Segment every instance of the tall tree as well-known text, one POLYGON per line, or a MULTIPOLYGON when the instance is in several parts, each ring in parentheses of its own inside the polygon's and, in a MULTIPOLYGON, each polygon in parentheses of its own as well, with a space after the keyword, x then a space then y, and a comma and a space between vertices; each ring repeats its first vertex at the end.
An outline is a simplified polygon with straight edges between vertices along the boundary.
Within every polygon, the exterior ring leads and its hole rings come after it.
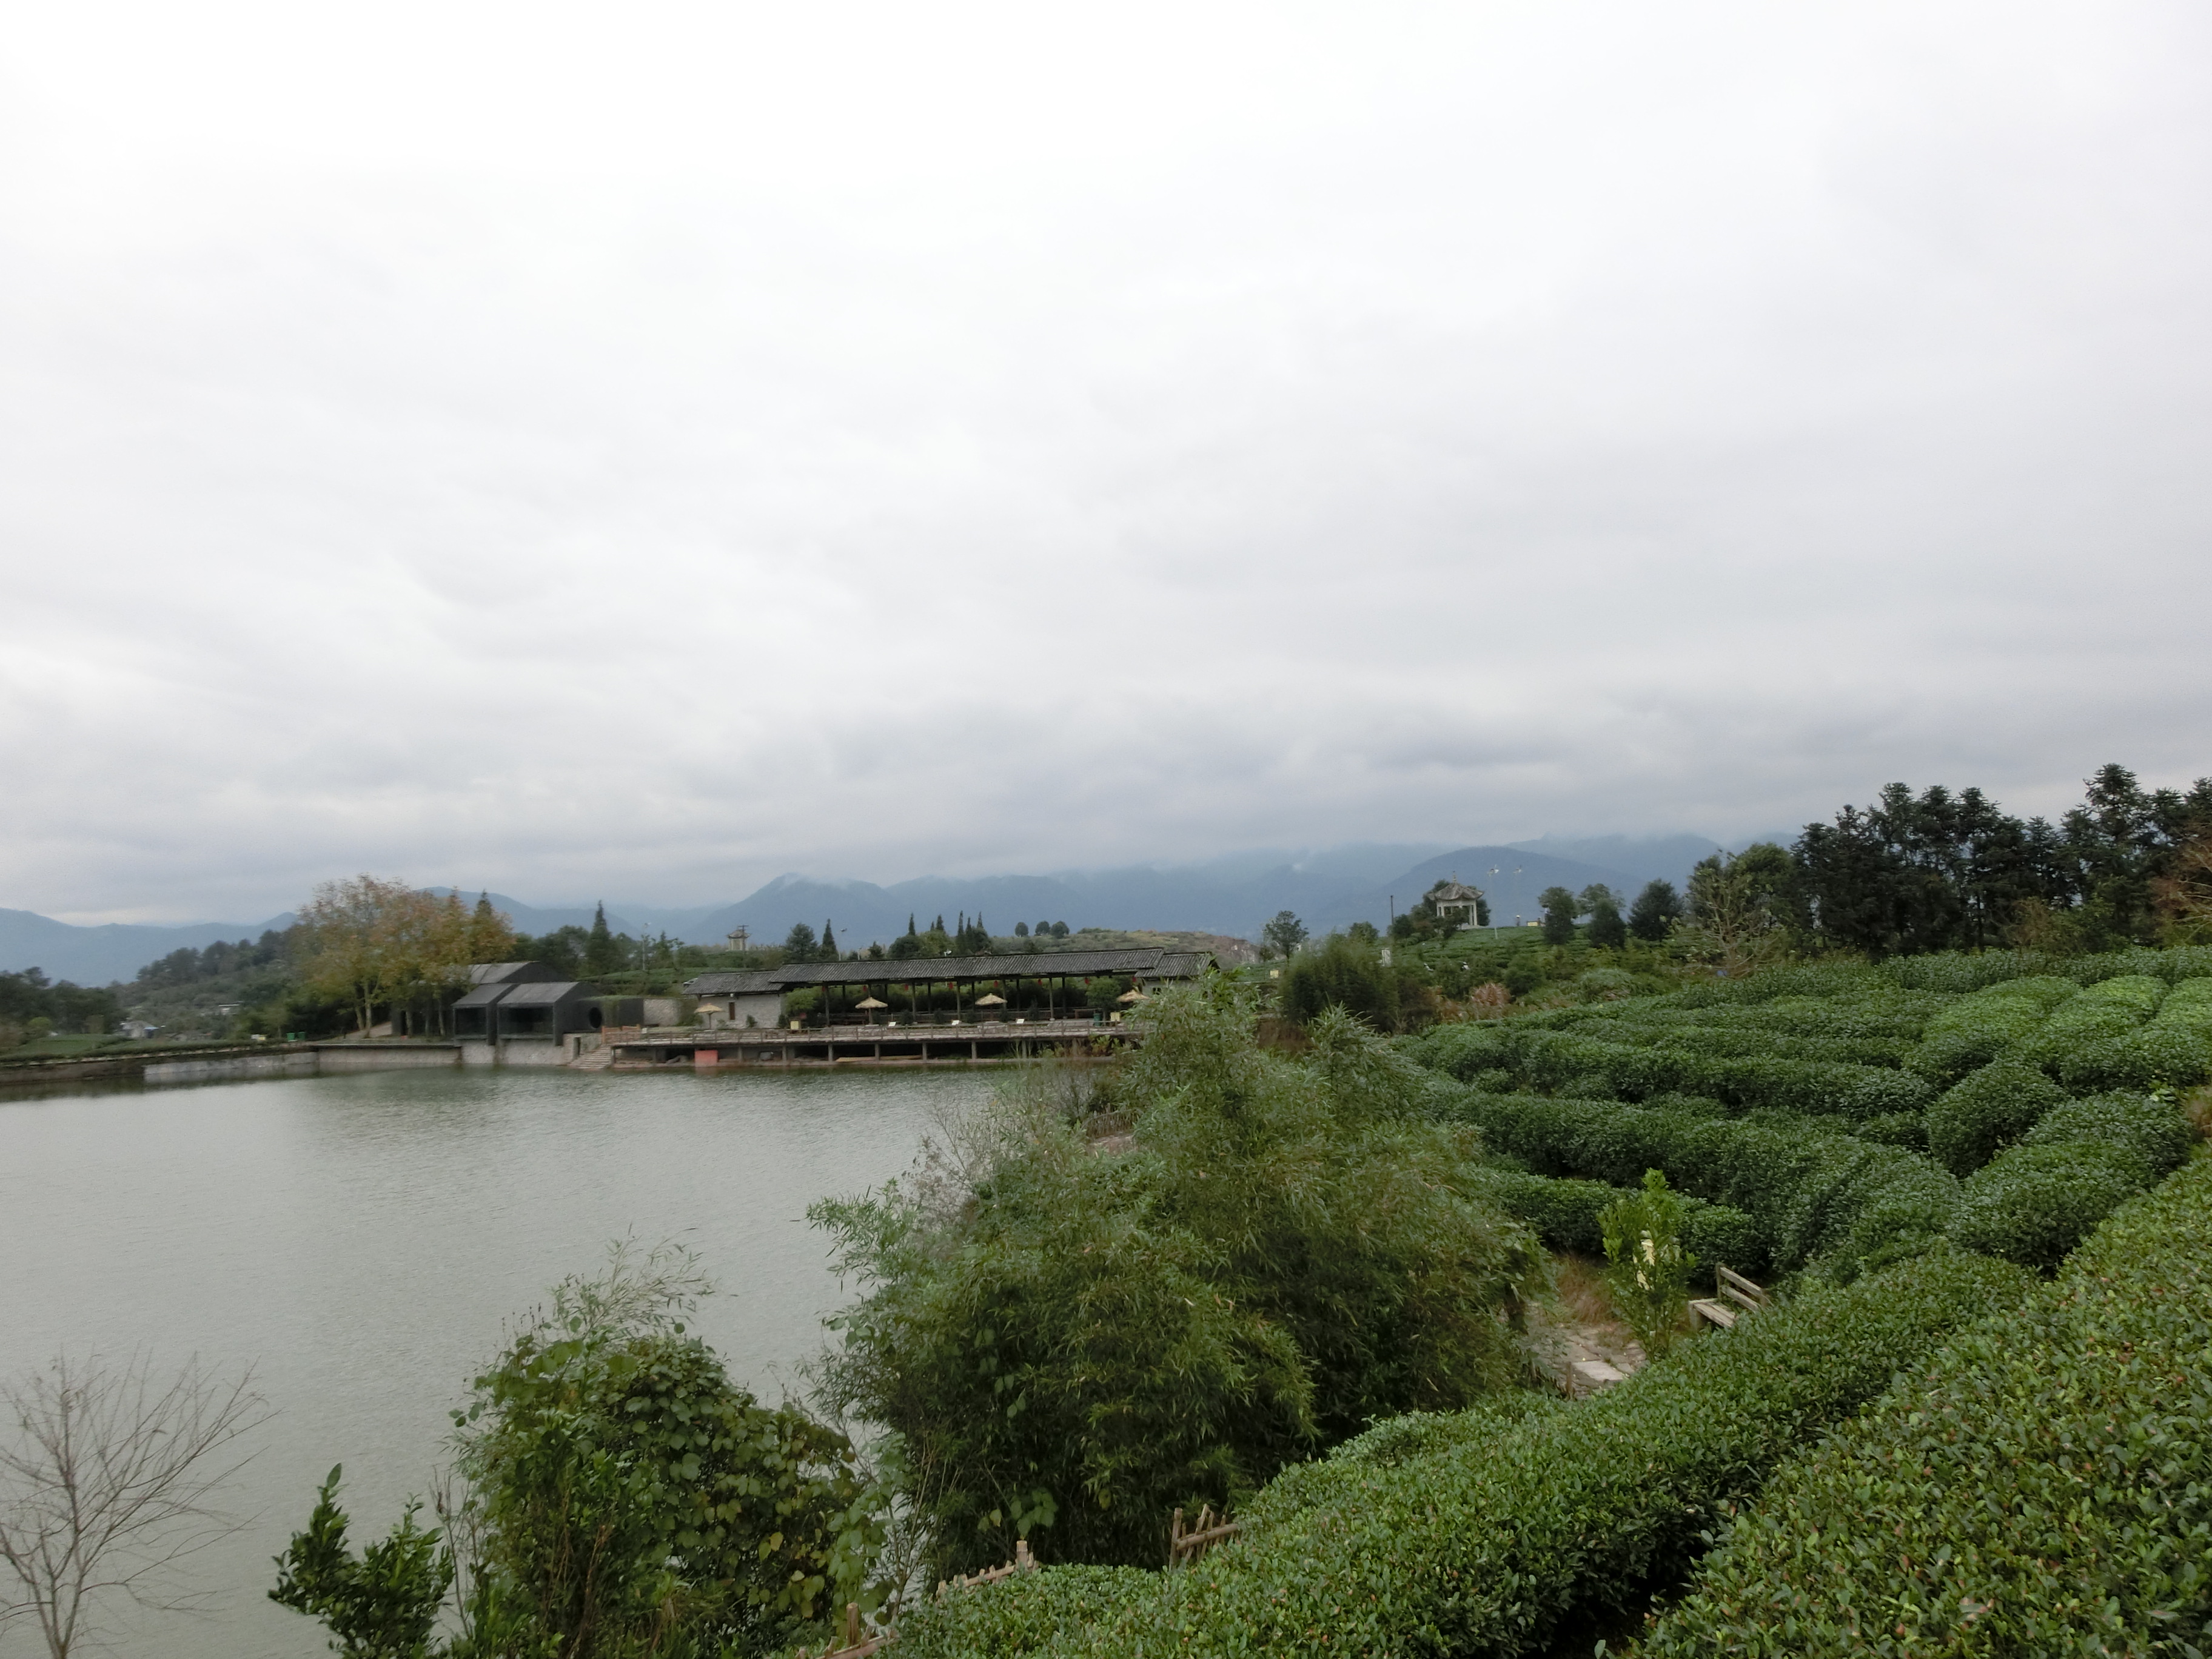
POLYGON ((470 918, 466 940, 466 951, 471 963, 486 963, 512 959, 517 936, 510 918, 493 907, 487 892, 481 892, 470 918))
POLYGON ((1545 889, 1539 896, 1538 903, 1543 914, 1542 933, 1546 943, 1557 946, 1571 943, 1574 938, 1577 904, 1575 895, 1565 887, 1556 885, 1545 889))
POLYGON ((787 938, 783 947, 787 960, 794 963, 805 963, 812 960, 816 952, 817 941, 813 929, 807 923, 795 923, 787 938))
POLYGON ((823 961, 836 961, 838 957, 838 947, 831 922, 826 919, 822 934, 821 952, 823 961))
POLYGON ((454 928, 453 908, 400 880, 386 881, 365 874, 350 879, 321 883, 301 912, 301 922, 307 945, 302 971, 310 988, 354 1005, 364 1033, 374 1024, 376 1008, 414 996, 441 982, 465 951, 465 932, 454 928))
POLYGON ((1639 893, 1631 910, 1627 921, 1628 930, 1639 939, 1652 942, 1665 939, 1683 913, 1683 903, 1673 884, 1662 879, 1653 879, 1639 893))
POLYGON ((584 968, 586 976, 595 978, 621 971, 625 965, 623 953, 609 927, 602 902, 596 906, 594 917, 587 936, 584 955, 584 968))
POLYGON ((1680 935, 1690 959, 1708 963, 1724 975, 1737 976, 1779 959, 1788 952, 1793 865, 1789 852, 1771 843, 1757 843, 1734 857, 1722 853, 1701 861, 1692 872, 1689 896, 1689 924, 1680 935))
MULTIPOLYGON (((1295 955, 1300 946, 1310 936, 1308 928, 1291 910, 1283 909, 1266 924, 1261 930, 1263 945, 1276 954, 1286 957, 1295 955)), ((1061 925, 1055 924, 1055 933, 1061 932, 1061 925)))

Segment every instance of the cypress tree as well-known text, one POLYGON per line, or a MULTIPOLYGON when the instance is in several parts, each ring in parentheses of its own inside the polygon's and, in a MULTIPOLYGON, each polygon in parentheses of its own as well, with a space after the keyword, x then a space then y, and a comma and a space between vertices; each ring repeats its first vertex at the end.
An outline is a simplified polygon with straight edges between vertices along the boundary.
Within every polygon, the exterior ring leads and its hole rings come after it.
POLYGON ((587 936, 583 964, 586 975, 594 977, 619 971, 623 966, 621 954, 605 916, 604 902, 596 906, 594 919, 587 936))
POLYGON ((831 922, 825 919, 821 946, 823 959, 827 961, 836 961, 838 954, 838 950, 831 922))

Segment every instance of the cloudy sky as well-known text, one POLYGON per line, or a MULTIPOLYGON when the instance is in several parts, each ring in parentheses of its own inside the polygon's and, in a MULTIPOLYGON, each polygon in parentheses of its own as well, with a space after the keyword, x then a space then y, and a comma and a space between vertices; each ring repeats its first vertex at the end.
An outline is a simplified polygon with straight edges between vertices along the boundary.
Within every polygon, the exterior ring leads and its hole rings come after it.
POLYGON ((2211 771, 2212 14, 2194 4, 1166 4, 148 3, 15 9, 0 101, 0 903, 82 919, 256 918, 356 869, 557 899, 714 902, 783 870, 878 879, 1202 857, 1234 848, 1691 829, 1720 837, 1821 816, 1893 779, 1982 783, 2018 810, 2060 807, 2107 758, 2167 782, 2211 771))

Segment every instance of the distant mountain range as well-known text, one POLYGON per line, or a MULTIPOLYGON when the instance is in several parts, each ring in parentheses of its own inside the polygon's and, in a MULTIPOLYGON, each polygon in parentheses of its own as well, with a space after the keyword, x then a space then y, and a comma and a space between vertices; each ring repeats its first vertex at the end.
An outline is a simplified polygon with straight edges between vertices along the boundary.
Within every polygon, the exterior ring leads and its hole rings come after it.
POLYGON ((199 949, 215 942, 258 939, 264 930, 288 928, 295 918, 289 913, 255 924, 199 923, 172 927, 133 924, 71 925, 24 910, 0 908, 0 971, 19 971, 37 966, 51 978, 94 986, 131 978, 143 966, 184 947, 199 949))
MULTIPOLYGON (((918 878, 890 885, 784 874, 737 902, 679 908, 609 900, 609 926, 635 937, 664 933, 689 944, 719 945, 741 924, 757 945, 779 944, 795 923, 834 924, 840 944, 852 949, 904 933, 910 915, 924 928, 940 913, 950 926, 963 912, 1004 934, 1018 921, 1214 933, 1253 939, 1270 916, 1289 908, 1317 934, 1365 919, 1380 926, 1447 875, 1482 889, 1500 925, 1537 915, 1536 895, 1547 886, 1607 884, 1627 899, 1653 878, 1683 885, 1692 866, 1720 845, 1708 838, 1680 835, 1658 837, 1542 838, 1510 844, 1449 848, 1441 844, 1352 844, 1310 854, 1258 850, 1182 866, 1143 866, 1048 875, 918 878)), ((76 927, 21 910, 0 910, 0 970, 41 967, 51 977, 96 984, 131 977, 140 967, 181 947, 248 937, 291 924, 290 914, 257 924, 76 927)), ((491 899, 526 934, 591 924, 594 905, 532 905, 496 892, 491 899)))

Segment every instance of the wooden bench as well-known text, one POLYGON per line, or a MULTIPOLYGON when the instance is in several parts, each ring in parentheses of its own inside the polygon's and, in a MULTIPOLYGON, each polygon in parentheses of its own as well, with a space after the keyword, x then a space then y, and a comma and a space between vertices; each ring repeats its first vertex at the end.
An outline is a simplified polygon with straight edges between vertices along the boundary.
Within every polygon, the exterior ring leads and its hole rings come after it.
POLYGON ((1763 1310, 1770 1302, 1766 1292, 1754 1282, 1717 1262, 1715 1267, 1717 1297, 1692 1301, 1688 1305, 1692 1315, 1721 1329, 1731 1328, 1742 1315, 1763 1310))

